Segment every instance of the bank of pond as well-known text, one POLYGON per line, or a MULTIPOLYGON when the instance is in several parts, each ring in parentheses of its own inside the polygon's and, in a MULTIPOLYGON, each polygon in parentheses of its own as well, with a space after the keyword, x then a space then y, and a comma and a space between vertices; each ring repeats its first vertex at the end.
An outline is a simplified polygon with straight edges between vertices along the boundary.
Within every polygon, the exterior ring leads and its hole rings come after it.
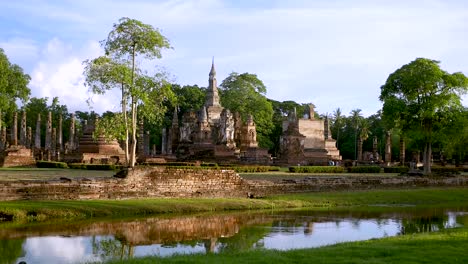
POLYGON ((115 262, 119 263, 190 262, 233 263, 310 262, 312 257, 315 263, 354 262, 365 263, 412 262, 450 262, 466 260, 468 241, 468 188, 426 188, 406 190, 382 190, 293 194, 257 199, 155 199, 108 201, 28 201, 0 202, 0 214, 4 216, 0 226, 0 263, 72 263, 115 262), (445 261, 437 261, 446 254, 445 261), (16 210, 19 216, 10 214, 16 210))

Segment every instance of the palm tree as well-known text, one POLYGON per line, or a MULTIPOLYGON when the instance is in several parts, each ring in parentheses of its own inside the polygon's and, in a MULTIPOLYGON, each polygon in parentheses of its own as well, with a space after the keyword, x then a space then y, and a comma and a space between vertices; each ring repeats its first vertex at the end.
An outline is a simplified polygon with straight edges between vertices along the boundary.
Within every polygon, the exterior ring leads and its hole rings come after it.
POLYGON ((354 124, 355 132, 355 136, 354 143, 355 149, 354 154, 355 154, 354 158, 356 161, 357 157, 357 148, 356 150, 357 144, 357 135, 360 122, 360 121, 362 118, 361 111, 363 110, 359 109, 353 109, 352 111, 351 109, 350 115, 352 122, 354 124))
POLYGON ((340 108, 337 108, 334 112, 334 121, 333 126, 336 131, 337 131, 337 135, 336 139, 337 145, 336 147, 338 148, 339 143, 340 130, 342 129, 343 125, 343 116, 340 108))
POLYGON ((359 160, 363 160, 363 142, 368 139, 370 134, 373 134, 370 132, 370 128, 369 123, 367 119, 362 118, 360 121, 360 125, 361 129, 360 130, 358 150, 358 158, 359 160))

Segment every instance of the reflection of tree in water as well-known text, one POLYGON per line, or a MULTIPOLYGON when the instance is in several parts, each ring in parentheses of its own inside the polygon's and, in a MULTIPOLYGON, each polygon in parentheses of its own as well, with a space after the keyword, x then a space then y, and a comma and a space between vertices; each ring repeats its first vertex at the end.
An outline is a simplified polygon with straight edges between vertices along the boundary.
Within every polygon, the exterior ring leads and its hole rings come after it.
POLYGON ((448 215, 444 215, 442 216, 434 216, 424 217, 412 219, 402 219, 401 226, 400 234, 405 234, 420 233, 431 232, 445 229, 446 225, 448 221, 448 215))
POLYGON ((92 243, 93 254, 102 258, 100 259, 120 259, 120 260, 132 258, 134 253, 134 246, 128 243, 125 238, 117 235, 113 238, 109 238, 96 240, 96 236, 93 236, 92 243))
POLYGON ((250 250, 254 248, 262 248, 265 246, 261 240, 272 230, 267 226, 252 226, 246 227, 241 229, 237 234, 231 237, 223 238, 218 238, 219 244, 219 252, 237 252, 250 250))
POLYGON ((10 240, 0 240, 0 264, 15 264, 17 259, 24 256, 25 253, 22 247, 23 243, 24 243, 24 239, 12 239, 10 240))

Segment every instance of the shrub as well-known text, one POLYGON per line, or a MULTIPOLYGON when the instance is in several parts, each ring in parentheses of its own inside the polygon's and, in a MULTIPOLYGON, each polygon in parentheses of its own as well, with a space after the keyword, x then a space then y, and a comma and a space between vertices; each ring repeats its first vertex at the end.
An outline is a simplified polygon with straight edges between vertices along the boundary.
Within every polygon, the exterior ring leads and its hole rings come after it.
POLYGON ((67 164, 63 162, 45 161, 37 161, 36 164, 37 167, 40 168, 68 168, 67 164))
POLYGON ((396 166, 394 167, 384 167, 384 173, 407 173, 409 170, 409 168, 404 166, 396 166))
POLYGON ((85 170, 86 168, 86 164, 82 163, 71 163, 67 165, 70 167, 68 168, 73 169, 81 169, 85 170))
POLYGON ((112 170, 121 169, 122 167, 123 166, 111 164, 93 164, 75 163, 70 163, 68 166, 72 169, 94 170, 112 170))
POLYGON ((268 171, 279 171, 282 169, 280 167, 276 166, 269 166, 268 171))
POLYGON ((348 168, 348 172, 353 173, 380 173, 381 169, 379 166, 358 166, 354 167, 350 167, 348 168))
POLYGON ((452 174, 452 175, 456 174, 460 174, 463 170, 463 168, 457 167, 448 167, 436 166, 432 166, 431 168, 431 172, 434 174, 444 174, 444 175, 448 174, 452 174))
POLYGON ((331 166, 291 166, 293 167, 289 167, 289 171, 295 173, 340 173, 344 172, 344 168, 343 167, 331 166))

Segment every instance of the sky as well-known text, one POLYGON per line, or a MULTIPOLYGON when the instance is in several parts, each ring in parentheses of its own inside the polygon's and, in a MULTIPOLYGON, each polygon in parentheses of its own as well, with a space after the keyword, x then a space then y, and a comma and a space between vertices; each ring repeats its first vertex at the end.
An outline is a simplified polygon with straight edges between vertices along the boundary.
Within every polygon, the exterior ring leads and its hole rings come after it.
MULTIPOLYGON (((393 71, 419 57, 441 61, 440 67, 449 72, 461 72, 468 75, 468 6, 465 1, 350 0, 230 0, 111 0, 11 1, 0 0, 0 46, 12 62, 21 66, 32 78, 29 86, 33 97, 59 97, 60 103, 68 106, 69 111, 119 111, 119 92, 115 91, 102 96, 91 95, 84 85, 83 60, 96 58, 104 53, 99 42, 105 39, 115 23, 122 17, 137 19, 158 29, 169 39, 173 49, 163 52, 163 59, 152 62, 151 68, 156 67, 169 72, 172 80, 177 84, 207 86, 212 57, 215 61, 218 84, 232 72, 256 74, 266 85, 268 98, 279 101, 291 100, 300 103, 314 103, 319 114, 333 113, 339 107, 346 116, 352 109, 361 109, 364 116, 375 114, 383 106, 379 100, 380 88, 393 71), (85 102, 89 98, 93 99, 90 106, 85 102)), ((464 105, 468 105, 468 98, 464 96, 464 105)))

